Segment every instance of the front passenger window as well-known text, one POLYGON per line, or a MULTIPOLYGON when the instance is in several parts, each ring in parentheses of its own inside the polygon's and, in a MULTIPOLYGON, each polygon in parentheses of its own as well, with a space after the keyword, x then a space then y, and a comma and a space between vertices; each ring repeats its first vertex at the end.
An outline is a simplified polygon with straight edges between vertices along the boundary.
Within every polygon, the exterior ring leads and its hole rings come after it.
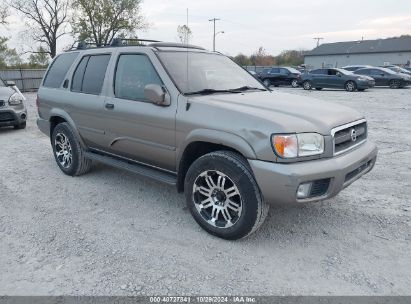
POLYGON ((155 84, 162 85, 162 82, 149 59, 146 55, 136 54, 124 54, 119 57, 116 70, 115 79, 115 96, 118 98, 142 101, 146 101, 144 94, 144 89, 147 84, 155 84))

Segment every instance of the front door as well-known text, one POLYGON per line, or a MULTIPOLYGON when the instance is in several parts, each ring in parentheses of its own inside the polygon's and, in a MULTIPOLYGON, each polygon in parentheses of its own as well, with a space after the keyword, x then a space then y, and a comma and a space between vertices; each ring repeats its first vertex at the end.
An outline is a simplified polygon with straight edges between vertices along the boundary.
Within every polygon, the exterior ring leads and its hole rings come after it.
POLYGON ((144 97, 144 89, 146 85, 151 84, 165 85, 157 72, 148 54, 140 53, 119 53, 117 58, 116 65, 111 78, 113 82, 113 89, 112 96, 108 96, 105 101, 105 110, 106 124, 105 133, 109 141, 107 149, 110 153, 172 171, 176 171, 175 164, 175 120, 177 104, 176 100, 171 100, 171 105, 165 107, 153 104, 144 97))

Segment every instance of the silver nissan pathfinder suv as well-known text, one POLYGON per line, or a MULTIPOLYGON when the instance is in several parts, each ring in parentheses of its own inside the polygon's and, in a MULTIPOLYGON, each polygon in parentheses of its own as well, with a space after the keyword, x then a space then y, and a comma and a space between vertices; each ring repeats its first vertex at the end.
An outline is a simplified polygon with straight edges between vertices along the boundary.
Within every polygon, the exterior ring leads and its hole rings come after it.
POLYGON ((156 42, 145 45, 131 46, 116 38, 110 46, 89 48, 82 44, 76 49, 60 54, 50 65, 38 93, 38 128, 50 137, 54 156, 58 166, 67 175, 76 176, 86 173, 94 160, 175 186, 179 192, 184 192, 188 207, 197 223, 209 233, 225 239, 238 239, 250 235, 263 223, 271 203, 304 203, 331 198, 373 168, 377 154, 376 146, 367 139, 367 123, 363 115, 354 110, 337 104, 269 90, 257 80, 227 57, 195 46, 156 42))

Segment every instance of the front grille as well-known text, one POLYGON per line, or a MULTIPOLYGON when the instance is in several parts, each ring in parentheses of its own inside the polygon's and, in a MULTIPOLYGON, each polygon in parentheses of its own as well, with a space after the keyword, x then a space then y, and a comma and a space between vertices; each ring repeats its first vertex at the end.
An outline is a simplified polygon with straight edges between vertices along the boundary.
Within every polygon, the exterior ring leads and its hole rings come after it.
POLYGON ((5 105, 5 101, 4 100, 0 100, 0 107, 4 107, 5 105))
POLYGON ((15 119, 14 115, 12 113, 8 112, 0 112, 0 122, 5 122, 14 121, 15 119))
POLYGON ((310 191, 309 198, 321 196, 325 194, 328 190, 330 182, 330 179, 328 178, 326 179, 324 179, 313 181, 311 187, 310 191))
POLYGON ((369 168, 372 163, 372 160, 370 160, 354 170, 348 173, 345 177, 345 182, 347 182, 353 179, 358 175, 364 171, 369 168))
POLYGON ((333 130, 334 146, 334 155, 340 154, 358 145, 363 142, 367 139, 367 124, 365 120, 362 120, 358 122, 340 127, 333 130))

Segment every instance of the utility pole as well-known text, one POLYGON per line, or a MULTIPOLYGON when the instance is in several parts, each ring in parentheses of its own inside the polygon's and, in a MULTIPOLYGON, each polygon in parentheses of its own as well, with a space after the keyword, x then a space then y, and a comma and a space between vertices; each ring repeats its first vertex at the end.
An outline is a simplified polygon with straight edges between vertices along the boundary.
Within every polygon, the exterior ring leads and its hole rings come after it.
POLYGON ((215 46, 216 30, 216 21, 217 21, 221 20, 217 18, 212 18, 214 19, 209 19, 210 23, 212 21, 214 25, 213 40, 213 50, 215 53, 215 46))
POLYGON ((317 48, 320 44, 320 40, 321 40, 325 39, 321 37, 316 37, 312 39, 317 40, 317 48))

